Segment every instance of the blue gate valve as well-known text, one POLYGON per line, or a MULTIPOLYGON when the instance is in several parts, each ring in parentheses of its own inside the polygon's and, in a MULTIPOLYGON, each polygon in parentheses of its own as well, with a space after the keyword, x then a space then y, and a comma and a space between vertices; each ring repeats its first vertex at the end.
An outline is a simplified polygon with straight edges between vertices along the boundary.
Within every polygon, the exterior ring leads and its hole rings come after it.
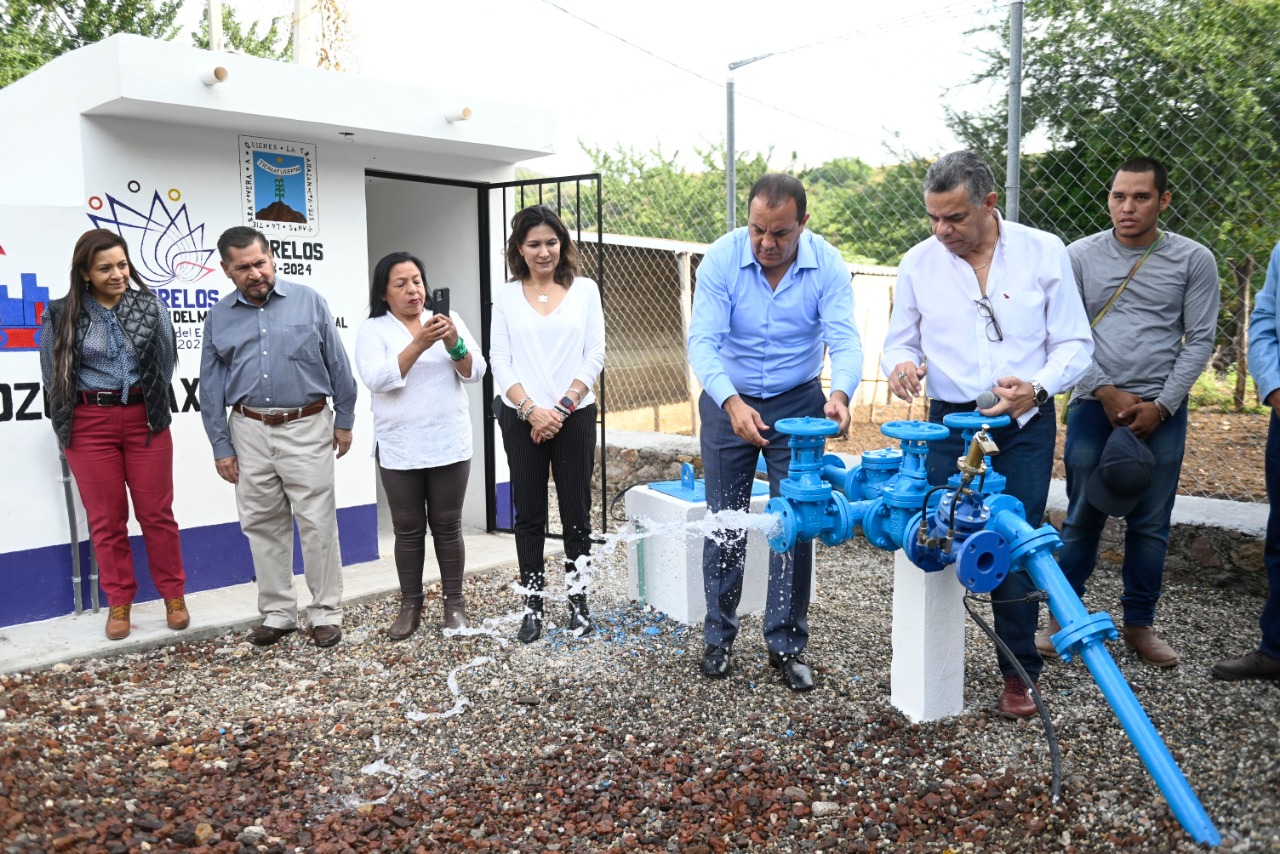
POLYGON ((1106 613, 1089 614, 1053 558, 1062 542, 1051 525, 1034 528, 1025 520, 1025 508, 1015 497, 1000 493, 1004 482, 991 467, 989 452, 997 450, 983 428, 1008 424, 1007 416, 989 418, 978 413, 955 413, 945 418, 946 424, 967 432, 968 453, 957 460, 958 472, 946 494, 933 503, 925 466, 927 443, 949 436, 948 425, 896 420, 882 426, 883 434, 900 440, 901 456, 894 474, 891 452, 871 460, 876 479, 854 477, 837 457, 823 455, 826 437, 837 434, 838 425, 822 418, 781 419, 775 429, 791 436, 791 470, 781 486, 781 497, 770 499, 765 510, 781 522, 768 544, 776 551, 788 552, 798 540, 820 539, 829 546, 851 539, 860 525, 869 543, 884 550, 903 548, 911 562, 931 572, 953 564, 961 583, 972 592, 990 592, 1013 571, 1025 571, 1048 598, 1049 609, 1062 628, 1051 638, 1064 663, 1078 655, 1085 663, 1179 822, 1197 842, 1219 845, 1222 838, 1103 643, 1118 636, 1113 622, 1106 613))
POLYGON ((895 448, 883 448, 864 452, 859 465, 846 470, 844 462, 839 456, 829 454, 824 457, 823 478, 851 501, 868 500, 880 497, 884 486, 900 471, 903 455, 902 450, 895 448))
POLYGON ((865 537, 875 547, 886 550, 895 550, 901 547, 908 530, 910 517, 921 510, 931 491, 927 476, 926 460, 928 453, 928 442, 946 438, 950 432, 944 425, 917 421, 890 421, 881 426, 881 432, 885 435, 899 440, 903 457, 899 472, 883 486, 880 497, 875 499, 865 512, 862 525, 865 537))
POLYGON ((780 483, 780 497, 771 498, 764 511, 778 518, 779 524, 769 539, 770 547, 781 553, 788 551, 798 542, 819 539, 830 546, 851 538, 857 523, 848 499, 824 479, 824 453, 826 437, 837 435, 839 423, 823 418, 804 417, 778 420, 774 426, 777 431, 790 436, 791 459, 788 474, 780 483))

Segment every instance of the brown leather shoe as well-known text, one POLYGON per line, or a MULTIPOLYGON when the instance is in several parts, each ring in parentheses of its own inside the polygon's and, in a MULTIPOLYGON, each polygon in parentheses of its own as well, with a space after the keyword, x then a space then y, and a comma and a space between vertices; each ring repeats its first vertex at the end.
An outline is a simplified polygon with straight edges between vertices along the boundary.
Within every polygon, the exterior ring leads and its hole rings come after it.
POLYGON ((1237 658, 1218 662, 1211 669, 1211 673, 1214 678, 1230 681, 1253 680, 1263 680, 1280 681, 1280 659, 1272 657, 1260 651, 1255 651, 1237 658))
POLYGON ((1152 626, 1135 626, 1125 625, 1122 629, 1122 636, 1126 646, 1136 651, 1146 662, 1158 667, 1170 667, 1178 664, 1180 660, 1179 655, 1166 643, 1157 636, 1152 626))
POLYGON ((446 603, 444 606, 444 629, 449 630, 456 630, 469 628, 464 601, 457 603, 446 603))
POLYGON ((400 611, 388 630, 388 637, 393 640, 405 640, 415 633, 419 626, 423 603, 421 597, 413 599, 402 598, 400 611))
POLYGON ((120 640, 128 637, 131 630, 131 605, 110 606, 106 628, 106 637, 111 640, 120 640))
POLYGON ((997 708, 998 714, 1003 717, 1011 719, 1025 719, 1037 714, 1038 710, 1029 690, 1018 675, 1009 675, 1004 677, 1004 691, 997 708))
POLYGON ((269 627, 264 624, 254 627, 251 631, 247 639, 251 643, 258 646, 271 646, 288 635, 297 631, 296 627, 284 628, 269 627))
POLYGON ((342 634, 340 626, 327 624, 315 626, 312 631, 312 637, 313 641, 317 647, 330 647, 336 645, 341 639, 342 634))
POLYGON ((168 627, 172 630, 182 630, 188 627, 190 623, 190 616, 185 604, 184 596, 164 600, 166 611, 166 620, 168 627))
POLYGON ((1054 617, 1050 614, 1046 628, 1037 633, 1035 637, 1035 645, 1037 649, 1045 659, 1055 659, 1059 657, 1051 638, 1056 633, 1062 629, 1054 617))

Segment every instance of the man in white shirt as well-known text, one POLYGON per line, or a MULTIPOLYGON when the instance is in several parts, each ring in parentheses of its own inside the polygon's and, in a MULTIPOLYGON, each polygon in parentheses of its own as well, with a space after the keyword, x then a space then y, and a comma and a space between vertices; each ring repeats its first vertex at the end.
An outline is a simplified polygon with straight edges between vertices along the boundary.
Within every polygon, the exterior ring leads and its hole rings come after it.
MULTIPOLYGON (((910 249, 899 265, 893 310, 881 364, 894 394, 909 402, 922 394, 925 375, 929 376, 930 422, 941 422, 948 413, 973 411, 980 393, 993 391, 998 403, 980 411, 990 416, 1009 414, 1014 423, 991 432, 1001 452, 993 458, 994 468, 1007 479, 1004 491, 1022 501, 1030 525, 1042 522, 1052 470, 1056 432, 1053 395, 1070 387, 1091 364, 1092 338, 1064 243, 1053 235, 1003 220, 997 210, 994 174, 978 154, 960 150, 943 156, 929 168, 924 181, 924 199, 934 236, 910 249)), ((995 629, 1034 683, 1044 665, 1034 643, 1038 612, 1032 581, 1024 572, 1013 572, 992 594, 995 629)), ((998 649, 997 656, 1005 685, 998 709, 1003 716, 1017 718, 1036 714, 1035 704, 1012 662, 998 649)), ((957 434, 930 445, 927 467, 930 484, 945 484, 963 450, 961 438, 957 434)))

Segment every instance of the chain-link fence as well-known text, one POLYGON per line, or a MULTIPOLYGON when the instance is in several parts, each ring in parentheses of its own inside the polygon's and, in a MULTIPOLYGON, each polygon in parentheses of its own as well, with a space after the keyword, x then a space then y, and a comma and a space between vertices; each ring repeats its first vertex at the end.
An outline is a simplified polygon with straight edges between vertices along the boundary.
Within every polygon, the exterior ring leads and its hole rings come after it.
MULTIPOLYGON (((1168 163, 1173 200, 1161 226, 1210 246, 1218 260, 1222 301, 1214 354, 1188 402, 1192 412, 1182 492, 1205 496, 1264 501, 1262 458, 1267 418, 1246 371, 1247 319, 1280 230, 1280 45, 1280 4, 1218 0, 1047 0, 1025 4, 1020 175, 1007 180, 1009 5, 991 5, 986 26, 928 51, 928 62, 942 69, 963 53, 981 55, 969 86, 985 91, 985 99, 962 111, 951 97, 920 93, 902 98, 901 111, 943 111, 954 138, 944 149, 924 153, 900 152, 895 161, 874 167, 856 158, 833 158, 817 166, 754 154, 737 160, 738 208, 744 212, 748 187, 765 170, 791 171, 808 187, 811 227, 841 249, 853 269, 866 357, 863 395, 856 417, 869 421, 898 417, 879 373, 879 348, 891 303, 892 269, 908 247, 930 236, 921 195, 921 178, 939 151, 966 146, 982 153, 996 170, 1004 209, 1017 191, 1019 221, 1055 233, 1067 243, 1110 226, 1105 197, 1116 165, 1140 153, 1168 163)), ((704 151, 702 170, 688 170, 657 152, 641 153, 592 151, 604 179, 606 251, 610 423, 616 428, 688 433, 696 430, 695 383, 687 368, 685 333, 700 252, 724 230, 724 151, 704 151)), ((892 128, 895 116, 883 116, 880 124, 892 128)))

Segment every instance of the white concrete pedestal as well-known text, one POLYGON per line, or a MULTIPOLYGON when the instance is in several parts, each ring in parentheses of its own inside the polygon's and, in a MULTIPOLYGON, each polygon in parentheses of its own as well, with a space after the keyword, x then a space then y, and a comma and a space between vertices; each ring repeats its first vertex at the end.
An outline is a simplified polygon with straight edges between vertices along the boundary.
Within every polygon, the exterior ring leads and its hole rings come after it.
MULTIPOLYGON (((702 625, 706 610, 702 572, 703 534, 691 524, 701 521, 707 512, 706 502, 677 498, 647 487, 634 488, 626 493, 627 518, 641 520, 646 529, 667 527, 628 545, 628 591, 630 599, 650 605, 677 621, 691 625, 702 625)), ((763 614, 766 603, 769 551, 767 541, 759 531, 749 531, 743 585, 738 614, 763 614)), ((768 500, 767 488, 752 497, 751 512, 761 514, 768 500)))
POLYGON ((965 611, 963 605, 964 589, 950 567, 939 572, 925 572, 910 562, 901 549, 895 552, 892 637, 891 702, 913 722, 931 721, 963 712, 965 611))

